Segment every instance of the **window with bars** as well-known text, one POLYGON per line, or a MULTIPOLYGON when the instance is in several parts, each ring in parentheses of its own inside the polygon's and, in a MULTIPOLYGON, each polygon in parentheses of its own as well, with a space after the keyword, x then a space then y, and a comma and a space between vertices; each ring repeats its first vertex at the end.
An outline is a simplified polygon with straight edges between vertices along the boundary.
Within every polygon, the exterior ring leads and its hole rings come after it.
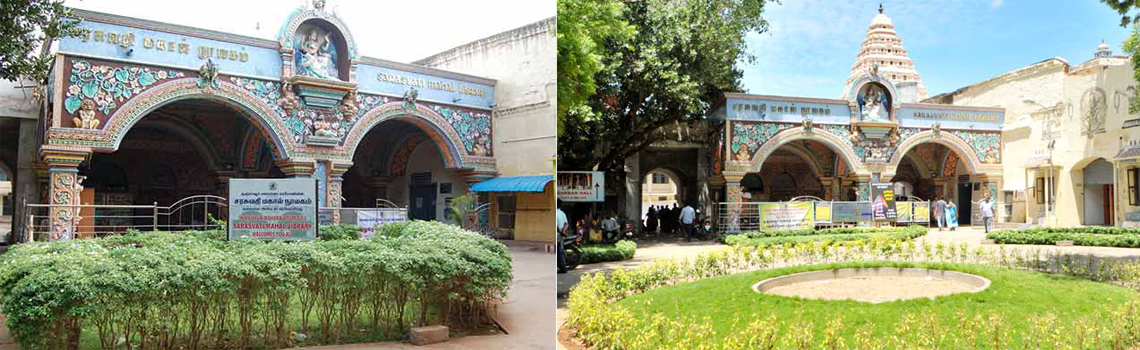
POLYGON ((516 197, 513 195, 505 195, 497 197, 498 209, 498 224, 499 229, 515 229, 516 197))
POLYGON ((1127 170, 1127 192, 1129 199, 1129 205, 1140 205, 1140 168, 1131 168, 1127 170))
POLYGON ((655 184, 667 184, 669 183, 669 179, 666 175, 658 173, 654 173, 653 175, 652 173, 652 182, 655 184))

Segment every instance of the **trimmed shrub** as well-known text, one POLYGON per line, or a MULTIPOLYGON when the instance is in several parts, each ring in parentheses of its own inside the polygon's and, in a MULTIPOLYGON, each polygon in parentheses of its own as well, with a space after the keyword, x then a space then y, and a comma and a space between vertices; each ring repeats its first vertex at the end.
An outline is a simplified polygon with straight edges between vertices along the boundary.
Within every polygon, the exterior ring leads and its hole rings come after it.
POLYGON ((738 235, 730 235, 723 237, 726 244, 737 246, 765 246, 815 242, 831 242, 864 241, 880 237, 893 240, 907 240, 925 235, 928 230, 925 226, 912 225, 907 227, 865 228, 837 228, 817 230, 788 230, 766 231, 753 231, 738 235))
POLYGON ((341 224, 337 225, 321 225, 318 234, 318 239, 328 241, 335 240, 360 239, 361 227, 351 224, 341 224))
MULTIPOLYGON (((302 242, 222 241, 220 232, 133 232, 122 236, 16 245, 0 258, 0 307, 8 317, 8 327, 23 349, 77 347, 82 332, 94 332, 101 348, 211 349, 216 348, 276 348, 296 346, 294 331, 309 335, 306 344, 402 338, 408 327, 438 322, 455 328, 480 327, 491 324, 488 315, 491 303, 504 297, 511 280, 511 258, 505 245, 447 224, 428 222, 399 223, 400 236, 371 240, 339 239, 302 242)), ((351 227, 322 228, 323 233, 338 230, 352 232, 351 227)))
POLYGON ((622 240, 612 244, 590 244, 581 246, 582 254, 582 263, 584 264, 613 261, 619 261, 632 259, 636 250, 636 243, 628 240, 622 240))
POLYGON ((1080 227, 1058 228, 1054 227, 1023 229, 1007 229, 992 231, 986 237, 993 240, 997 243, 1010 244, 1025 244, 1052 245, 1059 241, 1069 240, 1080 246, 1096 246, 1140 248, 1140 228, 1126 228, 1089 226, 1091 227, 1080 227))

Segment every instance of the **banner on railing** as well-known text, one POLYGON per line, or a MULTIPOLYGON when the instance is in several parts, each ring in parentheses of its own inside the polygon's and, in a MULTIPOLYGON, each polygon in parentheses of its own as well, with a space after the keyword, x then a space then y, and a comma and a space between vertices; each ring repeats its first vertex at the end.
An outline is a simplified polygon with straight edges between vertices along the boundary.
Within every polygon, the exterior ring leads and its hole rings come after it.
POLYGON ((317 222, 316 183, 314 179, 304 178, 294 179, 229 179, 229 239, 233 240, 243 237, 248 237, 267 240, 312 240, 316 239, 317 222))
POLYGON ((768 230, 783 229, 804 230, 814 228, 814 216, 813 209, 814 207, 812 202, 786 202, 784 203, 769 203, 761 204, 759 209, 760 213, 761 229, 768 230))
POLYGON ((357 225, 361 227, 361 237, 366 240, 371 238, 375 233, 375 230, 379 229, 385 225, 391 223, 396 222, 407 221, 406 211, 397 209, 395 210, 361 210, 356 213, 357 221, 357 225))
POLYGON ((913 222, 927 224, 930 222, 930 206, 929 202, 915 202, 913 205, 913 222))
POLYGON ((896 202, 896 213, 897 215, 896 222, 903 223, 910 222, 913 220, 912 215, 913 202, 896 202))
POLYGON ((871 183, 872 205, 872 212, 874 221, 895 221, 897 217, 894 188, 893 183, 871 183))
POLYGON ((850 223, 871 221, 870 207, 868 202, 832 202, 832 223, 850 223))
POLYGON ((823 201, 819 202, 814 202, 815 206, 814 210, 816 223, 832 223, 832 202, 828 201, 823 201))

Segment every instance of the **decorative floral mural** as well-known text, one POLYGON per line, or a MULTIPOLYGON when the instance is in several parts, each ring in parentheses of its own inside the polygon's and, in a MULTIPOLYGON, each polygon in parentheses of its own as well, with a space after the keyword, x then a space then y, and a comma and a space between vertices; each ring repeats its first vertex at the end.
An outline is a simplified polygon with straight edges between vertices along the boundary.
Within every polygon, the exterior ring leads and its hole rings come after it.
POLYGON ((276 82, 266 81, 237 77, 230 77, 231 82, 250 92, 262 102, 271 107, 290 132, 294 141, 300 143, 303 138, 306 129, 305 125, 296 118, 287 113, 278 102, 281 97, 281 84, 276 82))
POLYGON ((401 176, 406 174, 407 165, 412 153, 422 141, 426 140, 426 136, 422 134, 414 134, 406 139, 402 145, 396 150, 392 158, 390 175, 397 176, 401 176))
POLYGON ((995 164, 1001 162, 1001 147, 1000 143, 1001 139, 1000 133, 988 132, 979 132, 956 130, 952 130, 952 134, 961 138, 967 142, 983 164, 995 164))
POLYGON ((885 153, 886 155, 885 159, 892 159, 894 155, 898 150, 898 146, 909 138, 918 133, 921 130, 917 128, 898 128, 898 138, 893 144, 888 146, 888 151, 885 153))
POLYGON ((157 82, 176 78, 185 77, 184 73, 171 70, 126 65, 121 67, 99 64, 93 64, 86 60, 71 60, 72 65, 64 100, 64 108, 70 114, 75 114, 84 105, 84 101, 93 101, 93 109, 102 113, 106 116, 110 116, 118 106, 157 82))
POLYGON ((867 153, 866 149, 860 144, 855 144, 852 140, 852 133, 850 127, 851 126, 830 124, 824 127, 825 130, 839 137, 849 147, 851 147, 857 157, 861 159, 865 158, 867 153))
POLYGON ((750 161, 763 144, 779 132, 794 126, 793 124, 779 123, 756 123, 734 122, 733 127, 731 150, 733 154, 733 159, 739 161, 750 161))
POLYGON ((492 156, 491 133, 491 120, 490 115, 484 112, 480 112, 464 111, 432 104, 431 109, 445 118, 461 138, 464 147, 467 154, 477 156, 492 156))
POLYGON ((943 167, 942 175, 945 177, 949 177, 954 176, 959 159, 958 154, 952 151, 947 155, 946 161, 943 167))

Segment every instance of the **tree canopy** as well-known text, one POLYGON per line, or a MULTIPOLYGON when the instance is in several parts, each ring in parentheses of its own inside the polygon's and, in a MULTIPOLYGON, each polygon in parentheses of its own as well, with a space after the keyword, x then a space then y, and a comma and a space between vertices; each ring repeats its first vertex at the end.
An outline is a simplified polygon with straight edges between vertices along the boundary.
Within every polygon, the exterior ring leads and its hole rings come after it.
MULTIPOLYGON (((679 122, 685 123, 702 120, 712 104, 721 99, 725 91, 741 91, 739 63, 751 63, 755 57, 748 52, 745 37, 748 33, 763 33, 768 27, 761 16, 765 0, 646 0, 623 2, 622 18, 634 28, 633 34, 627 38, 615 35, 603 38, 596 48, 601 61, 600 69, 594 76, 594 94, 586 96, 583 108, 568 108, 564 117, 560 116, 559 167, 569 170, 593 169, 596 165, 599 170, 618 170, 625 158, 646 148, 661 138, 661 134, 654 132, 664 126, 679 122)), ((559 66, 572 63, 562 61, 561 51, 559 66)))
POLYGON ((69 9, 63 5, 63 1, 43 0, 0 0, 0 39, 0 75, 0 79, 11 80, 26 79, 41 82, 45 79, 51 60, 49 55, 44 54, 51 45, 50 41, 69 31, 77 22, 63 19, 71 15, 69 9))
POLYGON ((557 76, 558 82, 558 105, 559 135, 563 132, 562 123, 568 110, 575 109, 584 114, 590 114, 584 109, 586 99, 595 93, 595 84, 594 75, 603 70, 605 64, 599 43, 607 39, 618 41, 628 40, 634 30, 624 19, 622 13, 624 8, 619 0, 560 0, 557 6, 558 15, 557 30, 558 54, 557 76))
MULTIPOLYGON (((1132 26, 1132 31, 1129 37, 1125 39, 1122 48, 1125 53, 1129 55, 1133 70, 1133 80, 1140 83, 1140 28, 1137 27, 1137 20, 1140 19, 1135 13, 1131 14, 1129 13, 1140 8, 1140 4, 1135 0, 1100 0, 1121 15, 1120 27, 1125 27, 1132 26)), ((1130 113, 1140 113, 1140 96, 1136 96, 1135 91, 1129 102, 1129 109, 1130 113)))

